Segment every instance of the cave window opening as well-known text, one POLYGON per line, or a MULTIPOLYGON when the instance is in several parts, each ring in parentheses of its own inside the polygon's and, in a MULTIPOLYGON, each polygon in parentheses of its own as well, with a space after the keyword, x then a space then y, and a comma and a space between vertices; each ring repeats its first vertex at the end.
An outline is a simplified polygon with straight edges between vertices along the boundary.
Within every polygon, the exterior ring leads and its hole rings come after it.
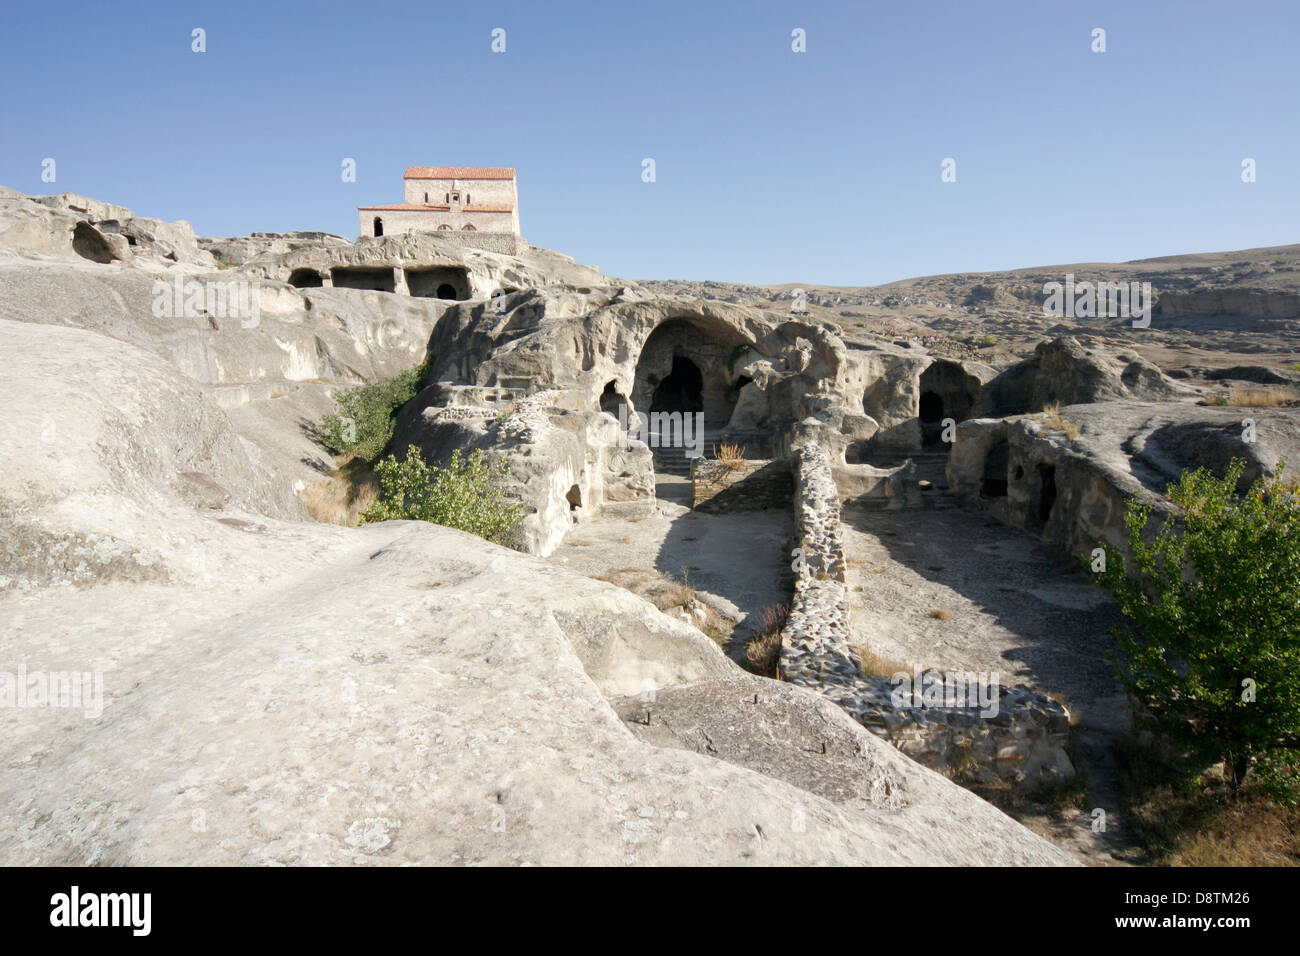
POLYGON ((582 506, 581 494, 579 485, 575 484, 570 489, 566 495, 566 500, 569 505, 569 511, 572 512, 578 511, 582 506))
MULTIPOLYGON (((627 407, 627 399, 618 391, 616 380, 611 380, 606 384, 600 397, 599 404, 601 410, 617 418, 620 418, 620 407, 627 407)), ((630 418, 630 413, 625 411, 624 415, 630 418)))

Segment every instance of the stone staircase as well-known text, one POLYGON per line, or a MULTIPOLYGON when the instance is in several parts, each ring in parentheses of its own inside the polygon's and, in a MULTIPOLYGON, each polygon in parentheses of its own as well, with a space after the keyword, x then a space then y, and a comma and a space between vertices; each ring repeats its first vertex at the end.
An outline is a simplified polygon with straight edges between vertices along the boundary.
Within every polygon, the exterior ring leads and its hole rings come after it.
MULTIPOLYGON (((920 506, 939 510, 957 507, 957 501, 949 491, 946 470, 949 455, 948 451, 925 451, 910 455, 916 466, 915 479, 918 484, 917 490, 920 506), (919 488, 919 483, 925 481, 930 483, 929 488, 919 488)), ((909 488, 908 499, 911 506, 913 496, 909 488)))
POLYGON ((679 447, 659 447, 652 445, 651 449, 654 463, 654 469, 657 476, 666 474, 688 479, 691 475, 691 461, 687 456, 687 449, 679 447))

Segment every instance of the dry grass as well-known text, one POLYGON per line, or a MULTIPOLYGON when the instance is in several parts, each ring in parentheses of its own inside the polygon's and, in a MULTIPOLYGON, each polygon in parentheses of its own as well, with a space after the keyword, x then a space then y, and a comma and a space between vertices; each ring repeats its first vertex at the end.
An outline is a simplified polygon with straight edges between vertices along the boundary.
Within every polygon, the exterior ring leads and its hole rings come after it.
POLYGON ((1284 807, 1248 781, 1241 794, 1235 797, 1219 772, 1208 772, 1198 781, 1188 782, 1177 777, 1157 754, 1130 744, 1116 747, 1127 819, 1151 864, 1177 866, 1300 866, 1300 806, 1284 807))
POLYGON ((1233 387, 1216 397, 1215 403, 1232 407, 1271 407, 1286 406, 1300 402, 1300 395, 1294 389, 1284 386, 1252 386, 1250 387, 1233 387))
POLYGON ((1074 441, 1080 434, 1080 428, 1076 423, 1063 419, 1060 413, 1059 403, 1054 402, 1045 406, 1042 414, 1046 425, 1054 430, 1063 432, 1070 441, 1074 441))
POLYGON ((733 470, 739 470, 746 466, 745 447, 733 444, 724 444, 720 446, 714 446, 714 457, 733 470))
POLYGON ((748 670, 762 676, 777 678, 781 644, 781 633, 789 614, 789 605, 782 604, 771 606, 765 609, 758 615, 753 634, 745 646, 745 658, 743 666, 748 670))
POLYGON ((902 673, 912 674, 914 670, 913 666, 905 662, 878 654, 863 646, 855 648, 861 661, 863 676, 890 677, 895 674, 902 673))
POLYGON ((650 601, 661 611, 685 607, 694 599, 694 591, 686 584, 675 581, 663 574, 648 568, 616 568, 596 576, 596 579, 611 583, 630 591, 650 601))
POLYGON ((659 610, 684 619, 717 643, 722 646, 731 640, 735 627, 735 622, 699 599, 687 582, 675 580, 653 569, 628 567, 612 569, 594 577, 625 589, 654 604, 659 610))
POLYGON ((951 612, 945 609, 933 609, 928 613, 932 618, 945 621, 950 620, 952 616, 951 612))
POLYGON ((311 483, 298 494, 310 516, 316 521, 353 527, 359 524, 361 514, 380 494, 379 483, 369 464, 363 458, 355 457, 345 461, 322 481, 311 483))

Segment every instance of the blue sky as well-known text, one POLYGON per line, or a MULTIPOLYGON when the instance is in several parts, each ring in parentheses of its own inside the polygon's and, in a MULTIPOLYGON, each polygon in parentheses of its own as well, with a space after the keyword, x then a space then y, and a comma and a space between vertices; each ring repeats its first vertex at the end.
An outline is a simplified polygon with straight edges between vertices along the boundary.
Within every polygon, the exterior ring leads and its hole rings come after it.
POLYGON ((314 228, 356 237, 356 206, 401 201, 403 171, 409 165, 500 165, 518 168, 522 228, 527 239, 626 277, 861 285, 919 275, 1289 244, 1300 239, 1300 2, 1235 2, 742 2, 287 2, 9 3, 0 40, 0 183, 31 193, 74 191, 131 206, 138 214, 187 219, 204 235, 314 228), (957 182, 941 183, 941 161, 956 159, 957 182), (1089 50, 1094 27, 1106 29, 1106 53, 1089 50), (343 158, 356 159, 357 182, 340 181, 343 158), (207 52, 190 51, 194 27, 206 29, 207 52), (46 156, 57 160, 56 184, 39 178, 46 156), (1245 156, 1257 161, 1257 182, 1240 181, 1245 156), (506 29, 506 53, 489 49, 495 27, 506 29), (790 50, 794 28, 806 30, 807 53, 790 50), (656 161, 656 182, 641 181, 646 156, 656 161))

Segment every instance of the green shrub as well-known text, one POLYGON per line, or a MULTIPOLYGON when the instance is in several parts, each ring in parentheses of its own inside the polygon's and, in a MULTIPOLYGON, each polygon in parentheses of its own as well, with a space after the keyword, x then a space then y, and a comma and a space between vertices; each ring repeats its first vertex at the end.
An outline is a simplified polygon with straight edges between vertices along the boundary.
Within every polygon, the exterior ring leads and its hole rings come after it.
POLYGON ((322 444, 335 454, 350 453, 374 462, 383 452, 393 436, 395 413, 419 392, 425 376, 426 364, 421 365, 396 376, 343 392, 335 397, 336 412, 323 416, 317 431, 322 444))
POLYGON ((464 462, 458 448, 446 466, 439 467, 427 465, 416 446, 408 447, 405 460, 400 462, 391 454, 376 464, 374 469, 382 488, 382 497, 370 505, 362 515, 362 523, 390 520, 423 520, 469 532, 496 543, 510 546, 514 532, 524 518, 524 507, 505 501, 500 482, 510 475, 505 461, 487 462, 481 450, 476 450, 464 462))
POLYGON ((746 343, 740 343, 733 347, 730 354, 728 362, 728 372, 733 371, 735 365, 744 355, 750 351, 751 346, 746 343))
POLYGON ((1281 464, 1275 480, 1259 479, 1242 498, 1234 494, 1246 463, 1235 458, 1221 480, 1203 468, 1184 473, 1167 493, 1180 514, 1164 524, 1148 545, 1143 536, 1151 508, 1130 500, 1125 519, 1135 572, 1131 577, 1120 554, 1109 546, 1099 583, 1113 591, 1129 625, 1116 631, 1122 651, 1119 667, 1124 684, 1138 702, 1140 723, 1188 758, 1183 767, 1191 775, 1222 759, 1229 782, 1238 791, 1251 771, 1276 797, 1293 802, 1300 782, 1300 509, 1296 483, 1283 483, 1281 464))

